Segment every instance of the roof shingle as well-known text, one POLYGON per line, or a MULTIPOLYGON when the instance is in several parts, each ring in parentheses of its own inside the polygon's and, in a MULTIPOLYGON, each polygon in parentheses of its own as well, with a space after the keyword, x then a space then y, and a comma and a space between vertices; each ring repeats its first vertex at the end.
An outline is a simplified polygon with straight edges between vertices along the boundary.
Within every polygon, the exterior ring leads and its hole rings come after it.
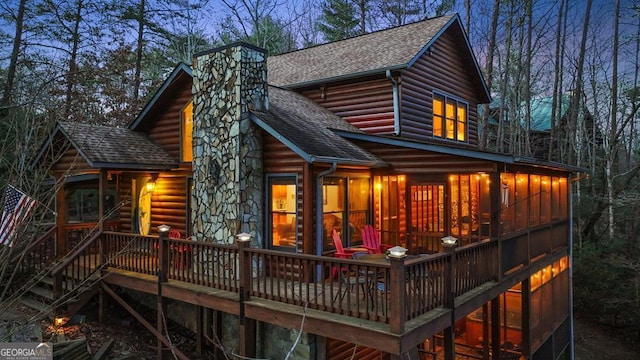
POLYGON ((357 128, 303 96, 294 92, 270 86, 269 90, 269 110, 265 112, 253 112, 258 118, 279 135, 295 149, 302 151, 304 156, 308 156, 310 162, 319 161, 325 162, 334 161, 345 164, 359 164, 371 166, 382 166, 386 164, 378 158, 335 133, 332 129, 353 132, 361 132, 357 128))
POLYGON ((298 84, 312 83, 316 81, 338 78, 349 75, 361 74, 376 70, 405 68, 443 28, 455 15, 449 15, 429 19, 344 40, 317 46, 275 56, 269 56, 267 60, 268 74, 268 80, 271 85, 282 86, 290 86, 298 84))
POLYGON ((161 168, 171 168, 177 166, 177 161, 170 156, 167 152, 142 134, 129 129, 77 123, 60 122, 59 126, 62 131, 85 158, 92 167, 103 167, 134 166, 142 168, 156 167, 161 168))

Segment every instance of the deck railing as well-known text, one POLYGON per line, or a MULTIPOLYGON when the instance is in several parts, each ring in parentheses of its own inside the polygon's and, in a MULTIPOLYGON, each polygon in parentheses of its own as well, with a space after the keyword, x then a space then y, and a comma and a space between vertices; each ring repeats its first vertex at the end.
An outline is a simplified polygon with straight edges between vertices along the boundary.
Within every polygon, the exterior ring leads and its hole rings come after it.
MULTIPOLYGON (((254 297, 388 324, 401 333, 406 322, 439 307, 451 306, 451 299, 487 282, 496 280, 498 276, 497 262, 498 246, 497 241, 489 241, 452 249, 448 252, 380 262, 375 262, 291 253, 253 248, 246 245, 222 244, 168 238, 168 236, 145 236, 112 232, 104 232, 99 242, 93 238, 77 251, 77 255, 83 254, 97 265, 103 264, 138 273, 162 276, 161 281, 179 281, 243 294, 241 302, 254 297), (399 321, 396 314, 401 314, 399 321)), ((65 274, 86 277, 79 259, 67 264, 65 274)))
POLYGON ((246 247, 244 260, 251 266, 251 279, 248 291, 250 296, 301 306, 313 309, 381 322, 389 322, 389 300, 384 288, 385 279, 389 278, 390 266, 383 264, 369 264, 356 260, 286 253, 246 247))
POLYGON ((453 291, 455 296, 459 296, 485 283, 498 280, 498 269, 497 265, 498 253, 498 241, 486 241, 484 242, 468 245, 455 249, 455 267, 453 291), (492 258, 497 261, 491 261, 492 258))

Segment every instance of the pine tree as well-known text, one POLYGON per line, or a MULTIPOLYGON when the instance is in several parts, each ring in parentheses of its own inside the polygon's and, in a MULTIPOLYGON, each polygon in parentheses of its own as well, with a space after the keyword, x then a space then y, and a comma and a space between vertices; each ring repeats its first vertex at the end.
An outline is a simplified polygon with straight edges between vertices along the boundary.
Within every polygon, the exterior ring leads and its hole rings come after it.
POLYGON ((359 20, 354 5, 348 0, 327 0, 322 5, 322 14, 318 26, 327 41, 333 41, 342 40, 357 35, 358 31, 359 20))

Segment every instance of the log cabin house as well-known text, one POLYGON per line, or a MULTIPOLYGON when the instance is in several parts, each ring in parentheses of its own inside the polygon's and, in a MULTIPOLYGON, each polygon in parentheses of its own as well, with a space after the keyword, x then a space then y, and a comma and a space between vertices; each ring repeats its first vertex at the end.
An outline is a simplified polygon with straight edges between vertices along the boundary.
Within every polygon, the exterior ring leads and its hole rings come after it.
MULTIPOLYGON (((478 150, 477 106, 492 100, 458 15, 453 14, 271 57, 255 46, 239 42, 195 55, 192 65, 179 64, 127 129, 58 122, 33 164, 49 166, 58 186, 56 226, 31 246, 24 267, 41 267, 58 259, 51 273, 55 298, 82 290, 84 300, 98 295, 101 316, 105 317, 107 299, 117 302, 157 335, 159 357, 172 345, 164 338, 163 315, 179 320, 195 332, 199 351, 221 354, 207 339, 218 339, 231 354, 283 359, 295 343, 294 359, 400 358, 423 359, 555 359, 572 354, 570 182, 576 169, 564 165, 478 150), (407 253, 371 254, 349 258, 335 256, 334 231, 346 247, 362 250, 364 225, 373 225, 382 244, 404 248, 407 253), (156 325, 140 316, 114 288, 150 299, 158 314, 156 325), (96 278, 89 288, 85 280, 96 278)), ((177 347, 172 348, 178 358, 187 358, 177 347)))

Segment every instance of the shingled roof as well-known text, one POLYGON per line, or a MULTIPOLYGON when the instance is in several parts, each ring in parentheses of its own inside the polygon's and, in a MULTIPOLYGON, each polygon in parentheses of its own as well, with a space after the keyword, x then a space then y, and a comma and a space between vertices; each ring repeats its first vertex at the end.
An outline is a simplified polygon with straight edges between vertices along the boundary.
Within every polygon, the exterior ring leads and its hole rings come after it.
POLYGON ((91 167, 101 168, 167 169, 177 167, 177 161, 170 156, 166 151, 142 134, 129 129, 104 126, 65 122, 60 122, 54 131, 52 138, 58 131, 65 135, 91 167))
POLYGON ((308 162, 335 162, 341 164, 351 164, 376 167, 386 165, 383 161, 335 133, 332 129, 353 132, 362 132, 347 122, 303 96, 294 92, 270 86, 269 90, 269 109, 263 112, 253 111, 253 121, 273 136, 284 143, 291 149, 308 162))
POLYGON ((415 58, 421 55, 436 37, 445 29, 447 24, 457 18, 457 15, 448 15, 429 19, 398 27, 379 31, 339 41, 274 56, 269 56, 267 60, 268 80, 271 85, 284 86, 307 84, 322 80, 338 79, 350 75, 364 75, 370 72, 378 72, 386 70, 402 69, 410 65, 415 58))

